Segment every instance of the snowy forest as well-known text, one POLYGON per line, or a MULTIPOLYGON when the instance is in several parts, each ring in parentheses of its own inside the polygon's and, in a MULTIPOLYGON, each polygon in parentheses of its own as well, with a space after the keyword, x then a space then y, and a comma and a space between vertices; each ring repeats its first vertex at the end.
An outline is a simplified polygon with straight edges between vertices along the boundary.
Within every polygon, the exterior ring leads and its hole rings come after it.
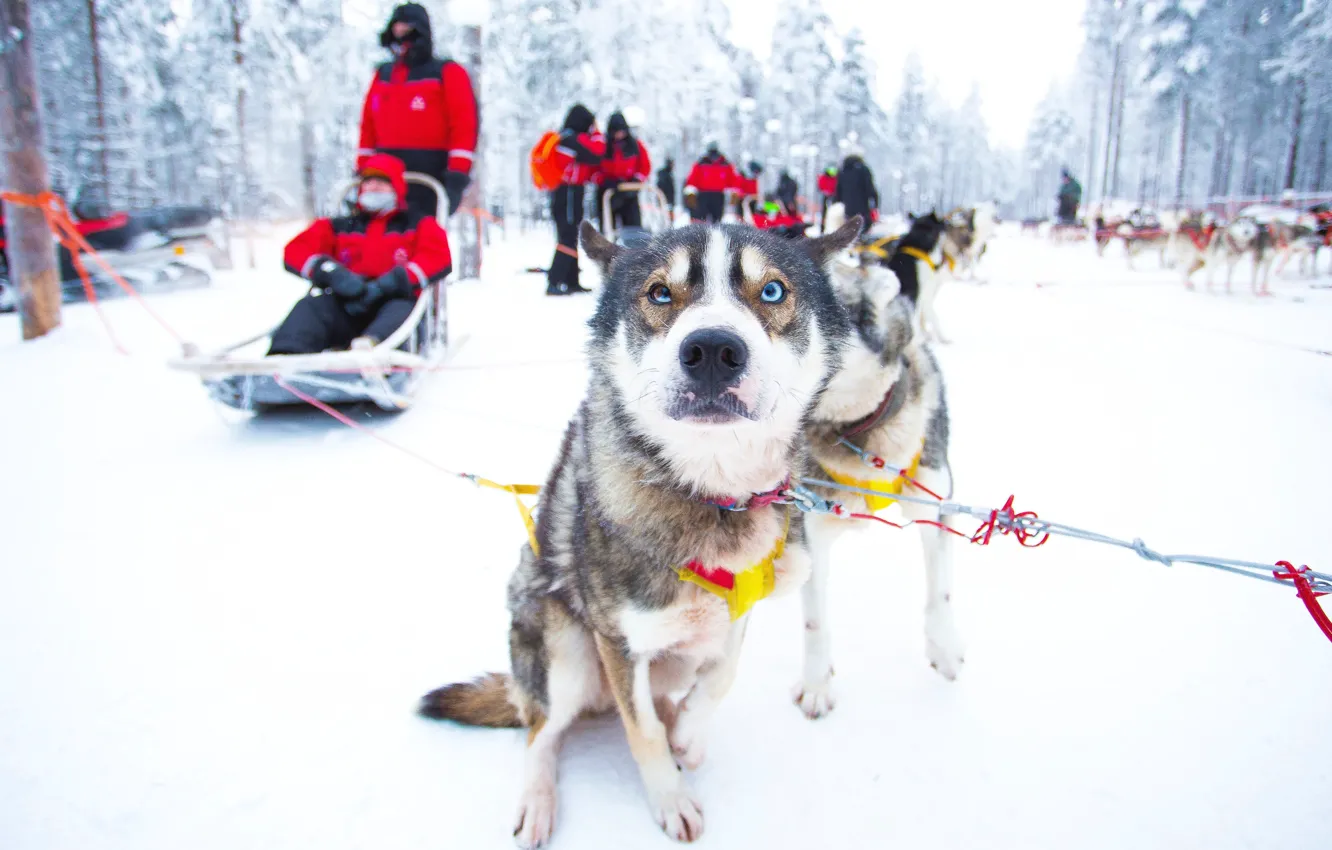
MULTIPOLYGON (((771 56, 762 61, 729 41, 730 16, 724 0, 494 0, 461 8, 429 1, 438 52, 466 64, 477 81, 482 127, 480 166, 487 204, 498 211, 535 209, 538 199, 526 173, 527 152, 543 130, 557 126, 570 103, 586 102, 602 120, 614 109, 629 109, 657 162, 674 156, 678 178, 711 136, 735 162, 765 162, 764 187, 788 168, 807 194, 818 171, 839 161, 849 141, 864 149, 888 211, 925 210, 993 198, 1009 214, 1046 214, 1063 166, 1080 176, 1087 199, 1116 198, 1160 206, 1197 205, 1212 197, 1328 191, 1327 137, 1332 128, 1332 0, 1087 0, 1084 43, 1077 67, 1048 93, 1033 116, 1024 150, 994 147, 981 115, 979 90, 957 106, 949 104, 917 57, 879 57, 904 67, 899 88, 887 98, 877 89, 878 65, 858 30, 838 31, 818 0, 777 0, 771 56)), ((375 65, 386 58, 376 38, 394 3, 387 0, 43 0, 32 5, 48 150, 54 187, 68 196, 94 191, 114 205, 208 202, 236 218, 303 217, 352 169, 362 99, 375 65)))

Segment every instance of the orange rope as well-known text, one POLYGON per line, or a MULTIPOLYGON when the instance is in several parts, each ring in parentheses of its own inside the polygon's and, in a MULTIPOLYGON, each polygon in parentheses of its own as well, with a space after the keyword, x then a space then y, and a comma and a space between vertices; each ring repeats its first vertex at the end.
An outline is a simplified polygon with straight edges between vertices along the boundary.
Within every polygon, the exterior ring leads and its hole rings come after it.
POLYGON ((20 206, 34 207, 41 210, 49 228, 63 247, 70 253, 71 261, 80 278, 87 298, 92 303, 114 344, 121 353, 128 353, 116 337, 97 300, 91 277, 83 261, 82 254, 88 254, 126 294, 135 299, 156 322, 178 342, 184 344, 186 340, 160 316, 142 297, 86 240, 70 217, 62 199, 51 192, 30 195, 13 192, 0 191, 0 200, 20 206))

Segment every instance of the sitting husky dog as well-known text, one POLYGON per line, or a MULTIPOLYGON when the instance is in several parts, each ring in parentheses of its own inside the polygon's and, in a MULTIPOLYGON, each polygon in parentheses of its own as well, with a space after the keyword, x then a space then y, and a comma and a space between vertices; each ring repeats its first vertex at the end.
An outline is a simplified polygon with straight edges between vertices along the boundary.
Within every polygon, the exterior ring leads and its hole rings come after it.
POLYGON ((562 736, 579 715, 618 707, 654 819, 673 840, 694 841, 703 829, 702 809, 676 764, 696 768, 704 757, 707 721, 734 679, 749 606, 760 597, 797 588, 809 577, 809 557, 799 514, 778 496, 807 465, 803 427, 819 393, 833 374, 851 331, 825 270, 861 231, 858 216, 836 232, 815 240, 784 240, 748 227, 690 227, 656 236, 646 247, 630 250, 611 245, 586 221, 581 233, 584 250, 603 269, 605 284, 591 325, 589 386, 541 496, 535 548, 525 545, 509 586, 511 673, 447 686, 424 697, 422 714, 474 725, 529 728, 526 773, 514 834, 521 847, 541 846, 552 834, 556 809, 556 762, 562 736))
MULTIPOLYGON (((916 330, 914 292, 905 278, 899 284, 871 254, 862 252, 857 266, 836 264, 833 282, 856 330, 842 363, 819 400, 806 431, 814 466, 808 476, 866 490, 930 498, 929 494, 886 468, 878 469, 857 452, 866 453, 902 470, 912 479, 946 500, 952 496, 952 476, 947 457, 949 426, 942 376, 931 351, 922 345, 916 330)), ((845 519, 813 513, 805 515, 805 529, 811 552, 813 573, 803 590, 805 625, 805 655, 803 677, 795 692, 796 702, 810 719, 820 717, 833 708, 826 598, 832 543, 847 526, 845 519)), ((951 536, 936 527, 921 525, 927 581, 925 632, 928 661, 947 679, 954 679, 963 663, 962 645, 955 628, 951 604, 951 536)), ((854 512, 878 512, 894 500, 814 487, 821 497, 838 501, 854 512)), ((939 509, 901 501, 904 518, 940 520, 939 509)))

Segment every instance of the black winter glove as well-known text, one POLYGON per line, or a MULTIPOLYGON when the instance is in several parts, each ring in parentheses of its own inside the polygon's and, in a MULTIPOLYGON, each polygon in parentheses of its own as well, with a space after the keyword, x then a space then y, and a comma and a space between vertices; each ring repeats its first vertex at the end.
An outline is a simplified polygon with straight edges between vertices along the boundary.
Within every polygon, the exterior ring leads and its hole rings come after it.
POLYGON ((376 308, 384 301, 394 298, 409 298, 413 293, 407 270, 403 267, 399 266, 370 282, 364 285, 364 293, 359 297, 345 302, 343 306, 349 316, 361 316, 369 313, 376 308))
POLYGON ((463 193, 470 184, 470 179, 469 175, 456 171, 450 171, 445 174, 444 181, 445 190, 448 197, 448 210, 450 217, 456 212, 461 202, 463 193))
POLYGON ((334 260, 323 258, 316 263, 310 277, 311 282, 317 287, 330 290, 341 299, 353 299, 362 295, 366 287, 364 279, 334 260))

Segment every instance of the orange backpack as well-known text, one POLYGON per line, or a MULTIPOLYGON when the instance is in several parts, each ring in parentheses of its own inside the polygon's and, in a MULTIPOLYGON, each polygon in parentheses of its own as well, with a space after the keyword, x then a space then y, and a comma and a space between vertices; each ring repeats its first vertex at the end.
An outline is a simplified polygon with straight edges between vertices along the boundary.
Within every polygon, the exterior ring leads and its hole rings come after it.
POLYGON ((571 155, 557 150, 560 138, 559 133, 552 131, 546 131, 531 151, 529 162, 533 181, 537 189, 543 191, 552 191, 562 184, 565 171, 573 159, 571 155))

